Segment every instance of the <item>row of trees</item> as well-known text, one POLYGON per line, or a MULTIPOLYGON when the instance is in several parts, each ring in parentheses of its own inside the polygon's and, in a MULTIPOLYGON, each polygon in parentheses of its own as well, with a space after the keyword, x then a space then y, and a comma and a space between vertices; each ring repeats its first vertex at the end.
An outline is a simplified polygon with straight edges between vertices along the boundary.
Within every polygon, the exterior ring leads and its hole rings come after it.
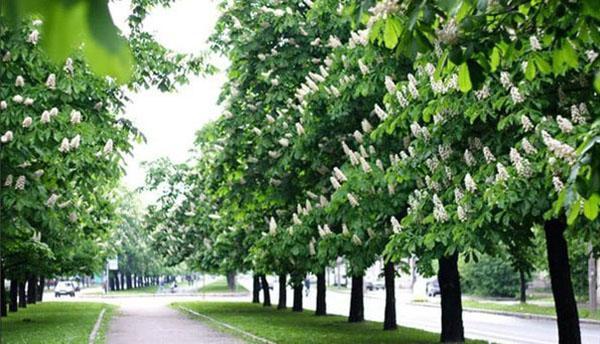
MULTIPOLYGON (((162 193, 147 219, 158 249, 174 263, 185 260, 202 270, 229 273, 251 270, 263 280, 265 305, 270 305, 265 274, 276 273, 294 288, 294 310, 302 310, 302 280, 308 272, 318 275, 317 315, 326 314, 324 271, 338 256, 347 259, 352 282, 349 322, 363 321, 363 272, 380 257, 385 257, 386 301, 384 329, 396 329, 393 277, 405 258, 416 256, 419 271, 427 275, 437 274, 442 294, 441 342, 464 342, 458 258, 476 261, 479 255, 508 255, 515 269, 525 274, 531 270, 536 235, 544 235, 561 343, 580 343, 579 319, 571 281, 567 239, 591 245, 598 254, 600 194, 598 93, 600 86, 598 63, 600 13, 594 1, 435 1, 340 1, 322 0, 298 2, 278 1, 227 1, 212 38, 213 48, 231 60, 227 81, 221 96, 225 111, 219 119, 199 131, 193 156, 187 164, 174 165, 163 159, 149 166, 148 187, 162 193)), ((285 289, 281 289, 279 307, 285 307, 285 289)))
POLYGON ((145 276, 156 273, 160 260, 149 263, 141 261, 151 255, 149 242, 139 231, 141 224, 132 222, 131 196, 126 200, 117 189, 121 177, 124 155, 130 153, 133 142, 143 140, 143 136, 123 115, 127 88, 134 89, 156 86, 162 90, 172 90, 177 84, 186 83, 188 74, 206 71, 201 64, 203 58, 175 54, 162 47, 142 28, 144 16, 155 4, 169 4, 169 1, 134 1, 129 21, 131 33, 127 39, 119 37, 108 12, 108 2, 89 1, 99 12, 80 21, 67 11, 53 12, 58 2, 39 4, 2 4, 2 21, 0 25, 0 83, 0 182, 0 308, 2 316, 7 316, 7 300, 11 299, 9 311, 17 311, 17 294, 21 294, 21 305, 25 306, 26 293, 28 301, 40 300, 46 278, 90 275, 103 271, 106 258, 122 253, 126 256, 125 273, 145 276), (63 24, 45 25, 59 18, 73 23, 69 30, 83 32, 98 24, 93 18, 101 18, 103 26, 111 26, 115 34, 115 45, 127 40, 127 51, 132 51, 131 75, 99 75, 90 69, 111 59, 106 55, 105 36, 87 36, 81 41, 73 41, 55 30, 63 24), (56 54, 70 56, 57 64, 53 59, 56 54), (147 246, 132 254, 130 245, 141 245, 147 246), (9 296, 5 289, 6 279, 11 280, 9 296), (57 34, 65 41, 55 39, 57 34))

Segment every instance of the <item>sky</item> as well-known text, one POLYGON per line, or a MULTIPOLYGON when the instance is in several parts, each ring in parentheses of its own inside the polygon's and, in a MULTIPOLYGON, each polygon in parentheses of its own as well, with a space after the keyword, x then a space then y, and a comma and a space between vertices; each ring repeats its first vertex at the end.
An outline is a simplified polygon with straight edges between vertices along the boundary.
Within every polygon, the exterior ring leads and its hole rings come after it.
MULTIPOLYGON (((153 89, 128 94, 132 101, 127 105, 125 117, 131 119, 147 138, 147 143, 134 145, 133 156, 126 159, 126 175, 123 183, 131 189, 142 186, 144 182, 144 171, 140 166, 140 162, 153 160, 162 157, 168 157, 177 163, 187 160, 189 150, 193 145, 195 133, 204 124, 218 117, 221 111, 217 101, 221 86, 225 81, 225 69, 228 61, 223 57, 213 56, 210 61, 222 70, 217 75, 192 77, 189 84, 178 88, 178 90, 170 93, 163 93, 153 89)), ((207 40, 220 14, 215 1, 209 0, 177 0, 168 8, 157 8, 152 11, 145 21, 144 27, 164 46, 177 52, 186 53, 198 53, 208 49, 207 40)), ((130 0, 110 1, 111 14, 116 25, 127 35, 126 19, 130 10, 130 0)), ((152 197, 147 194, 143 196, 146 201, 152 197)))

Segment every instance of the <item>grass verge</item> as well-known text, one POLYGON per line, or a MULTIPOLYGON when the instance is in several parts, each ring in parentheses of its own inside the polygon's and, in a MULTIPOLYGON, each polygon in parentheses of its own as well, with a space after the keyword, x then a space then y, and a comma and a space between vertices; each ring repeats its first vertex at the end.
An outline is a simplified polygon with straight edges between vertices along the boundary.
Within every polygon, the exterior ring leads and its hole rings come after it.
MULTIPOLYGON (((198 292, 203 293, 227 293, 231 292, 228 287, 226 280, 220 279, 209 283, 202 287, 198 289, 198 292)), ((236 284, 235 292, 241 293, 242 292, 249 292, 246 288, 239 284, 236 284)))
POLYGON ((96 343, 104 343, 108 324, 117 307, 113 305, 87 302, 44 302, 29 306, 25 309, 21 309, 16 313, 11 313, 1 321, 2 332, 1 343, 53 344, 78 343, 87 343, 90 334, 102 309, 106 308, 102 323, 96 339, 96 343))
MULTIPOLYGON (((365 343, 439 343, 439 334, 409 328, 401 327, 396 331, 382 331, 382 323, 367 321, 360 323, 348 323, 346 317, 331 315, 317 318, 311 310, 300 313, 266 307, 257 304, 234 302, 184 302, 171 305, 177 309, 182 306, 273 342, 287 344, 325 343, 329 344, 346 343, 360 344, 365 343)), ((209 325, 223 330, 222 326, 212 322, 201 319, 209 325)), ((224 331, 235 334, 231 331, 224 331)))
MULTIPOLYGON (((488 302, 483 302, 472 300, 463 300, 462 303, 464 308, 471 308, 489 310, 503 311, 507 312, 524 313, 543 315, 556 316, 555 309, 553 306, 544 306, 532 304, 504 304, 488 302)), ((600 320, 600 310, 593 313, 586 309, 579 306, 579 314, 580 318, 584 318, 596 320, 600 320)))
MULTIPOLYGON (((130 289, 113 291, 109 291, 107 295, 113 295, 126 296, 126 295, 155 294, 158 292, 158 286, 150 286, 146 287, 143 287, 130 289)), ((101 292, 97 292, 85 293, 85 295, 106 295, 103 291, 99 291, 101 292)))

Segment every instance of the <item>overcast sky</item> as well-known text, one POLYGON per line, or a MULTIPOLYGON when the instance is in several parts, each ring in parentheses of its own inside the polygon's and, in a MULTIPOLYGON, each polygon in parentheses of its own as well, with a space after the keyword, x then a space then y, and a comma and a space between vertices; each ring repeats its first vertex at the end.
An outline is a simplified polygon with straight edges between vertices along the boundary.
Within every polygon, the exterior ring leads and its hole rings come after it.
MULTIPOLYGON (((224 70, 227 65, 226 59, 213 57, 212 62, 220 68, 221 72, 213 76, 201 77, 194 77, 189 84, 171 93, 162 93, 156 90, 149 90, 130 95, 132 101, 126 108, 126 114, 145 135, 148 141, 146 144, 136 145, 133 151, 134 157, 127 160, 127 174, 124 181, 131 189, 143 185, 144 171, 139 166, 141 162, 152 160, 162 157, 168 157, 177 162, 183 162, 188 156, 188 150, 192 147, 195 133, 202 125, 215 118, 220 114, 220 107, 216 104, 221 86, 225 80, 224 70)), ((152 11, 145 22, 145 29, 154 35, 159 42, 168 48, 183 53, 197 53, 208 49, 207 40, 220 14, 215 1, 209 0, 177 0, 168 8, 158 8, 152 11)), ((126 0, 110 2, 110 9, 115 23, 123 32, 127 33, 126 19, 130 9, 130 2, 126 0)))

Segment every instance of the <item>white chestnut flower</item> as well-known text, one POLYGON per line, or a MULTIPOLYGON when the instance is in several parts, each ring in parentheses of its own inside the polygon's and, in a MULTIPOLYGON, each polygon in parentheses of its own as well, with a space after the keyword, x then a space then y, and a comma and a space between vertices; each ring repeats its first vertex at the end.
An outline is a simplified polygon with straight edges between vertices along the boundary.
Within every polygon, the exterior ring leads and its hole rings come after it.
POLYGON ((26 182, 26 177, 22 175, 18 177, 15 183, 15 189, 18 190, 24 190, 26 182))
POLYGON ((12 186, 13 181, 13 177, 12 175, 8 175, 5 180, 4 185, 5 186, 9 187, 12 186))
POLYGON ((72 138, 69 144, 71 150, 72 149, 77 149, 80 145, 81 138, 79 134, 76 135, 76 136, 72 138))
POLYGON ((295 225, 299 225, 303 223, 302 222, 299 218, 297 214, 298 213, 294 213, 292 219, 292 220, 295 225))
POLYGON ((357 130, 352 133, 354 134, 352 134, 354 138, 359 144, 363 143, 363 135, 357 130))
POLYGON ((267 122, 271 124, 275 122, 275 118, 272 116, 268 114, 265 116, 267 120, 267 122))
POLYGON ((276 159, 280 157, 281 155, 282 154, 278 151, 269 150, 268 153, 269 157, 273 159, 276 159))
POLYGON ((372 125, 370 123, 367 119, 363 119, 361 122, 361 127, 364 133, 368 133, 372 131, 372 125))
POLYGON ((344 174, 338 167, 334 167, 333 169, 335 178, 336 178, 341 182, 343 182, 347 181, 347 177, 344 174))
POLYGON ((32 25, 35 26, 39 26, 43 24, 43 21, 39 19, 36 19, 32 21, 32 25))
POLYGON ((496 164, 497 172, 497 173, 495 177, 496 182, 502 182, 508 180, 509 176, 507 171, 503 164, 499 163, 496 164))
POLYGON ((333 49, 340 47, 342 44, 342 43, 338 37, 333 35, 330 35, 328 39, 328 46, 333 49))
POLYGON ((575 149, 567 144, 563 143, 562 142, 551 137, 547 132, 542 130, 541 132, 544 144, 547 146, 548 150, 552 152, 556 156, 565 160, 570 164, 574 163, 576 156, 575 149))
POLYGON ((252 130, 253 131, 255 135, 259 136, 263 133, 262 132, 259 128, 255 127, 253 127, 252 130))
POLYGON ((454 18, 452 18, 443 24, 441 28, 435 31, 437 38, 437 40, 445 44, 451 45, 455 43, 458 39, 458 26, 454 18))
POLYGON ((579 107, 575 104, 571 106, 570 110, 571 114, 571 118, 572 122, 578 124, 582 124, 586 122, 587 108, 588 107, 584 104, 586 103, 581 103, 579 107))
POLYGON ((28 116, 28 117, 25 118, 22 123, 22 127, 25 128, 29 128, 32 124, 32 120, 33 122, 32 118, 28 116))
POLYGON ((399 222, 395 216, 392 216, 391 219, 390 219, 393 231, 393 232, 397 234, 401 232, 402 228, 401 224, 399 222))
POLYGON ((19 103, 17 104, 23 103, 24 99, 21 95, 16 95, 14 96, 13 96, 12 100, 14 101, 12 102, 19 103))
POLYGON ((525 115, 524 114, 521 118, 521 124, 524 131, 527 132, 531 131, 534 127, 534 126, 529 118, 525 115))
POLYGON ((29 97, 28 97, 24 99, 23 104, 26 106, 30 106, 34 103, 34 99, 33 99, 29 97))
POLYGON ((475 91, 476 98, 481 101, 489 97, 490 95, 490 90, 488 85, 484 85, 482 88, 482 89, 475 91))
POLYGON ((362 169, 365 173, 370 173, 372 170, 369 163, 361 156, 359 159, 360 164, 362 169))
POLYGON ((59 151, 62 153, 65 153, 69 151, 70 149, 70 143, 68 138, 63 138, 59 147, 59 151))
POLYGON ((106 143, 104 147, 103 148, 103 154, 110 154, 113 150, 113 140, 111 139, 109 139, 106 143))
POLYGON ((208 215, 209 218, 213 220, 220 220, 221 218, 222 217, 218 214, 216 213, 212 213, 208 215))
POLYGON ((39 38, 39 34, 38 30, 35 30, 31 31, 27 38, 27 42, 32 44, 35 45, 38 43, 39 38))
POLYGON ((71 212, 70 214, 69 212, 68 218, 71 223, 73 223, 77 221, 78 219, 78 217, 76 213, 75 212, 71 212))
POLYGON ((573 124, 567 119, 559 115, 558 115, 556 119, 558 125, 560 129, 563 133, 570 133, 573 129, 573 124))
POLYGON ((304 128, 300 122, 296 122, 298 123, 295 123, 295 127, 298 135, 302 135, 306 133, 305 132, 304 128))
POLYGON ((588 50, 585 52, 586 56, 586 57, 589 63, 593 63, 595 61, 599 54, 596 51, 592 50, 588 50))
POLYGON ((13 132, 9 130, 10 131, 6 131, 0 138, 0 142, 5 143, 7 143, 13 140, 13 132))
POLYGON ((8 106, 7 102, 3 100, 1 101, 0 102, 0 110, 6 110, 8 106))
POLYGON ((471 173, 467 173, 464 179, 465 189, 470 192, 475 192, 477 189, 476 183, 475 183, 470 174, 471 173))
POLYGON ((534 36, 530 36, 529 40, 531 47, 531 48, 533 51, 537 51, 542 49, 542 47, 537 37, 538 36, 532 35, 534 36))
POLYGON ((314 242, 312 241, 310 241, 308 245, 308 247, 309 255, 313 256, 316 255, 316 251, 315 249, 314 242))
POLYGON ((283 147, 288 147, 290 142, 289 141, 289 140, 285 138, 282 138, 278 140, 278 143, 283 147))
POLYGON ((15 80, 15 86, 18 87, 23 87, 25 83, 24 78, 20 75, 18 75, 15 80))
POLYGON ((396 85, 391 77, 386 75, 385 78, 385 86, 388 92, 388 93, 393 94, 396 92, 396 85))
POLYGON ((465 222, 467 219, 467 213, 465 209, 462 205, 458 205, 457 208, 457 215, 458 219, 462 222, 465 222))
POLYGON ((529 161, 523 158, 520 154, 517 149, 511 147, 509 155, 511 162, 520 176, 526 177, 530 177, 531 175, 531 171, 529 161))
POLYGON ((277 233, 277 224, 274 218, 275 217, 271 217, 269 221, 269 234, 272 235, 276 235, 277 233))
POLYGON ((458 203, 463 199, 464 195, 460 188, 455 188, 454 191, 455 202, 458 204, 458 203))
POLYGON ((46 205, 48 207, 53 207, 56 203, 59 197, 59 195, 53 193, 47 200, 46 205))
POLYGON ((341 186, 341 185, 336 178, 332 176, 331 178, 330 176, 330 181, 334 189, 336 189, 336 190, 340 188, 341 186))
POLYGON ((44 174, 44 170, 42 169, 38 169, 40 170, 36 170, 34 173, 34 176, 37 178, 39 178, 44 174))
POLYGON ((434 194, 433 197, 434 209, 433 214, 434 218, 437 221, 442 223, 446 222, 449 218, 443 204, 437 195, 438 194, 434 194))
POLYGON ((353 234, 351 239, 352 243, 358 246, 362 246, 362 240, 355 234, 353 234))
POLYGON ((364 63, 361 58, 358 61, 358 65, 360 70, 363 75, 365 75, 369 73, 369 69, 364 63))
POLYGON ((508 90, 512 88, 513 86, 509 73, 505 71, 502 71, 500 77, 500 81, 503 87, 508 90))
POLYGON ((70 114, 70 122, 73 124, 77 124, 81 123, 82 115, 81 117, 81 112, 80 112, 76 110, 72 110, 70 114))
POLYGON ((73 63, 73 62, 72 58, 67 58, 65 62, 65 64, 63 68, 66 73, 72 74, 74 70, 73 63))
POLYGON ((564 187, 564 185, 560 178, 557 176, 555 176, 552 178, 552 182, 554 187, 557 192, 560 192, 564 187))
POLYGON ((466 149, 463 155, 465 162, 467 165, 467 166, 471 167, 471 166, 475 165, 475 160, 472 154, 469 150, 470 149, 466 149))
POLYGON ((357 199, 352 193, 348 193, 347 196, 347 198, 350 204, 353 208, 358 206, 360 205, 357 199))
POLYGON ((489 148, 490 147, 485 146, 484 148, 483 146, 483 151, 484 157, 486 161, 488 164, 495 161, 496 159, 489 148))
POLYGON ((55 89, 56 87, 56 78, 55 74, 51 73, 53 74, 49 74, 46 81, 46 86, 50 89, 55 89))
POLYGON ((388 115, 378 104, 375 104, 374 106, 374 110, 376 114, 379 118, 382 121, 386 119, 388 115))
POLYGON ((510 91, 510 95, 512 100, 514 104, 518 104, 523 102, 525 100, 524 98, 517 87, 511 87, 510 91))
POLYGON ((42 113, 41 117, 40 122, 45 124, 50 122, 51 119, 50 112, 46 110, 42 113))
POLYGON ((528 154, 533 154, 537 153, 537 149, 526 139, 528 138, 523 138, 522 143, 522 147, 524 151, 528 154))

